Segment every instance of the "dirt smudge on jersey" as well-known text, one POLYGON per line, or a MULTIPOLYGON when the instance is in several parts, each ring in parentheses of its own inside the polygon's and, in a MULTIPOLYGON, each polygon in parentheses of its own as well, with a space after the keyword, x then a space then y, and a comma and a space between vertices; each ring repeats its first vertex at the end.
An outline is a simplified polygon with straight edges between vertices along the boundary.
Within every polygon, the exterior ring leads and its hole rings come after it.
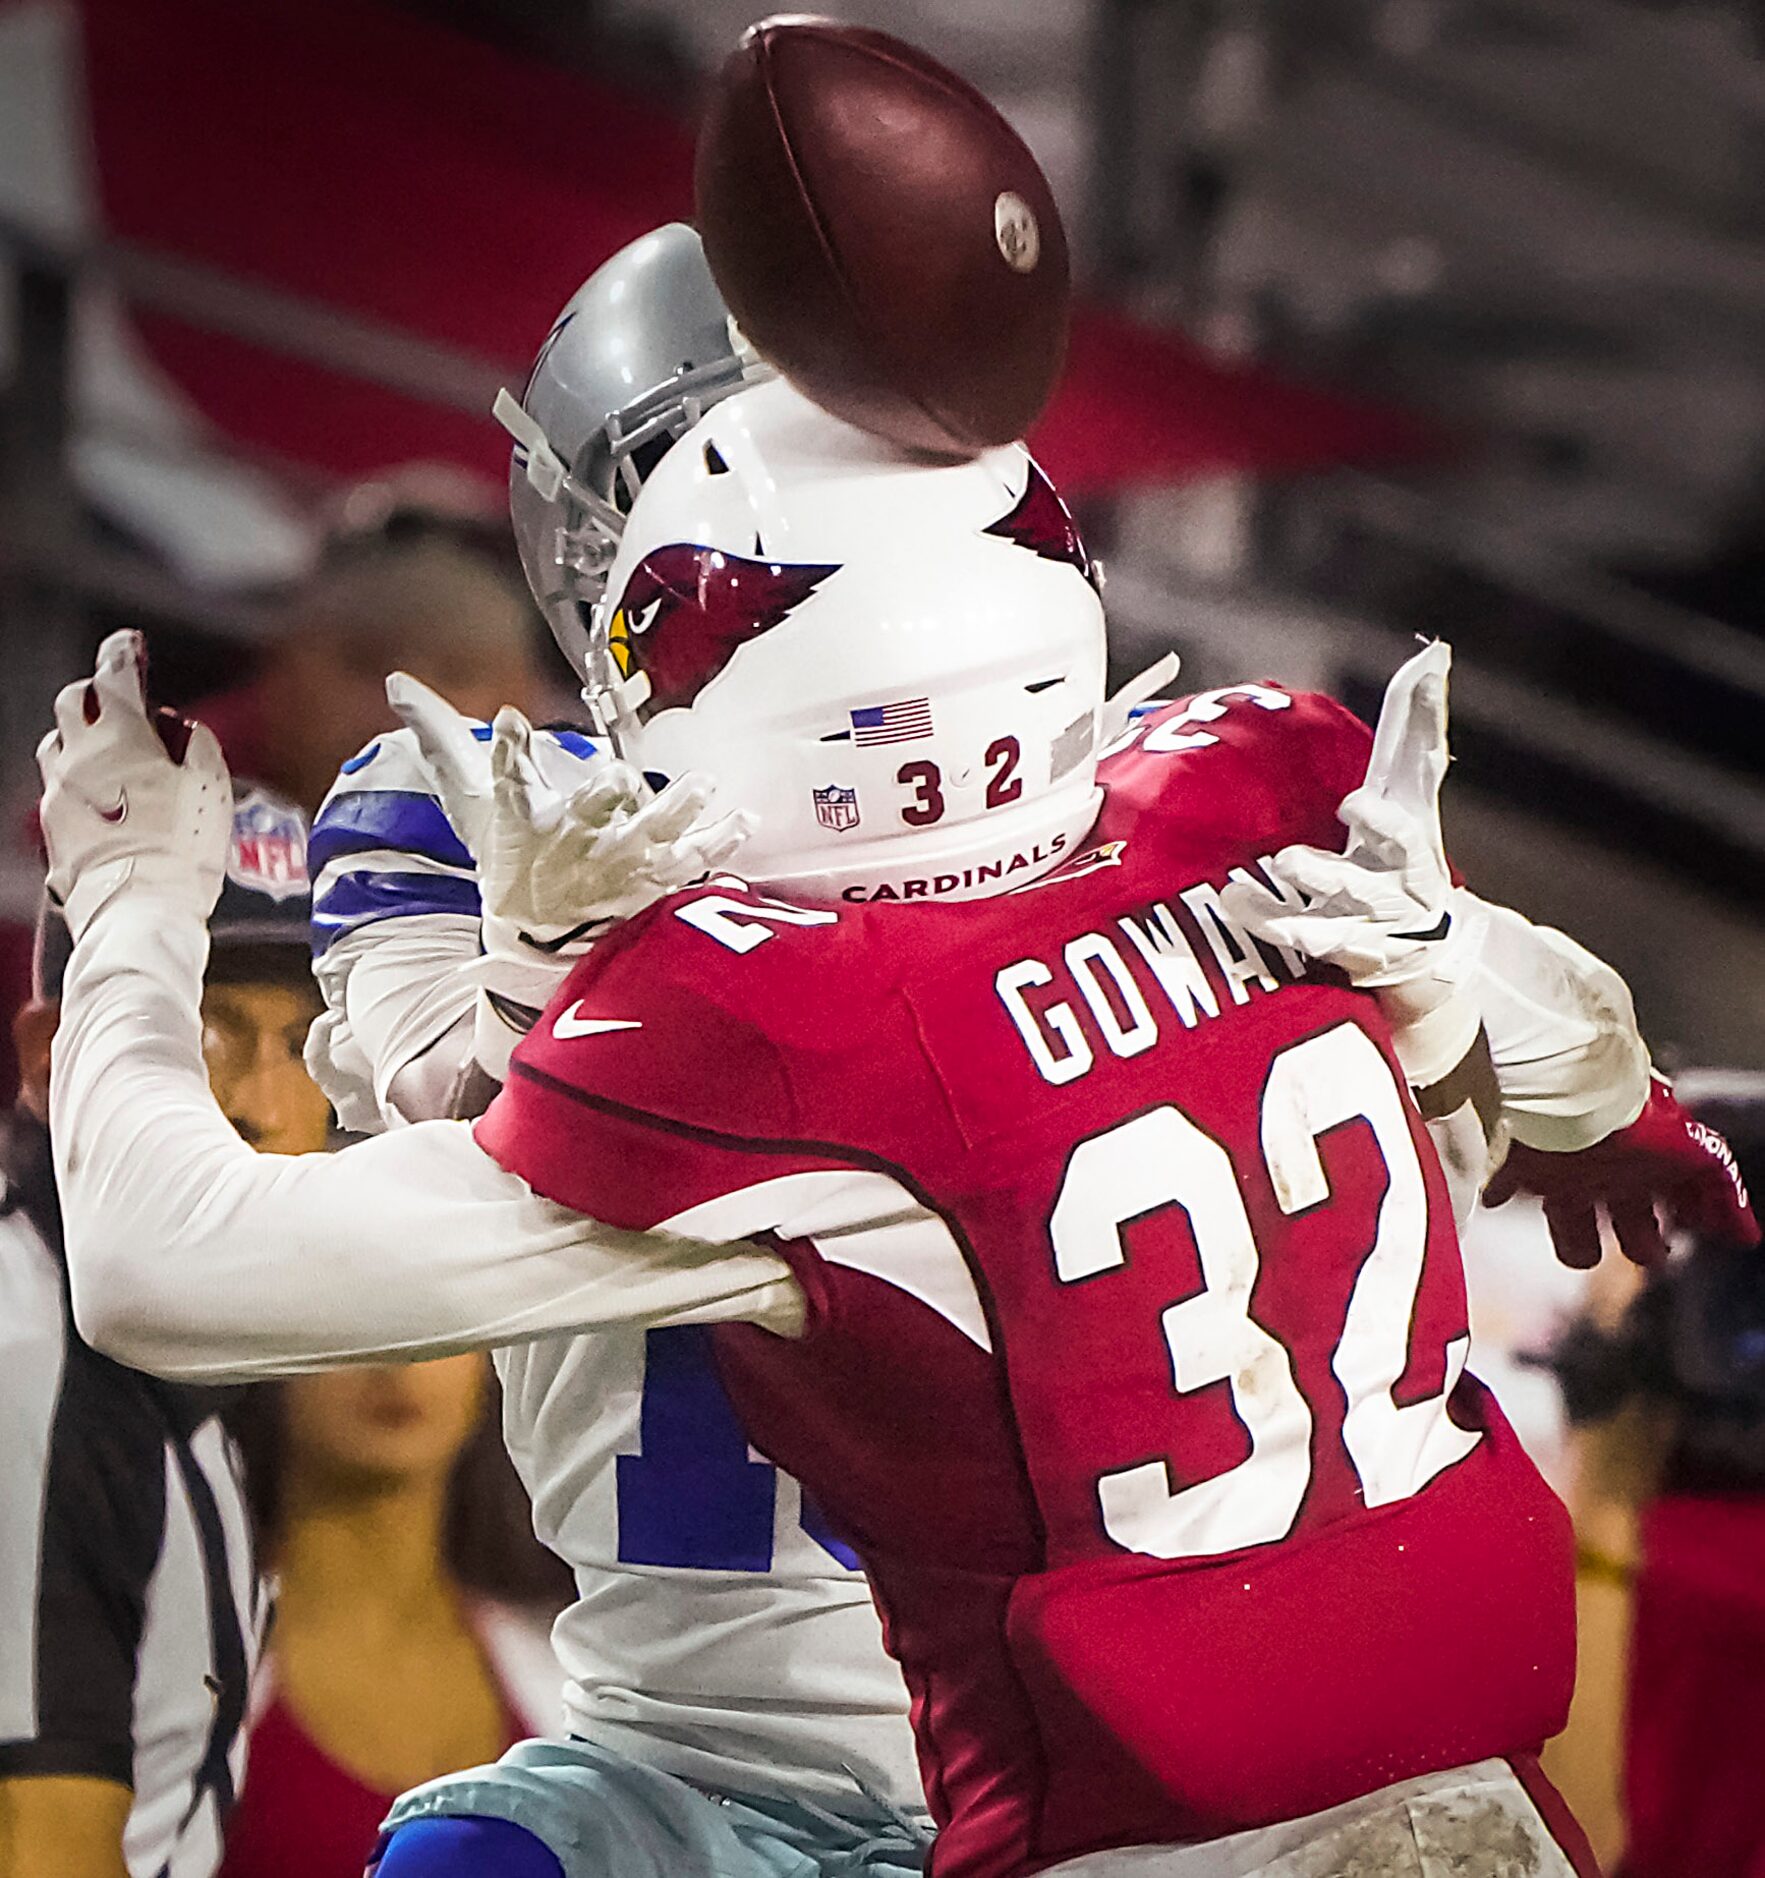
POLYGON ((1371 1814, 1344 1822, 1258 1868, 1259 1878, 1570 1878, 1571 1869, 1560 1849, 1550 1841, 1523 1795, 1483 1784, 1394 1801, 1371 1814))
POLYGON ((1498 1789, 1464 1790, 1410 1802, 1408 1809, 1415 1838, 1422 1855, 1421 1870, 1433 1878, 1539 1878, 1570 1877, 1571 1868, 1563 1852, 1550 1838, 1524 1794, 1498 1789))

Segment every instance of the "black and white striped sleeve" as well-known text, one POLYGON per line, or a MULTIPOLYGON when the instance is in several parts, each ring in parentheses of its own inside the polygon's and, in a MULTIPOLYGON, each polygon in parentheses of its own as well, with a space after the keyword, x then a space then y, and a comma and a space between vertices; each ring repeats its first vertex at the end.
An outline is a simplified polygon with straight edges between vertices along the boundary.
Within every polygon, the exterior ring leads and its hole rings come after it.
POLYGON ((149 1586, 160 1555, 165 1528, 167 1475, 159 1425, 117 1396, 118 1371, 70 1335, 63 1275, 58 1261, 21 1209, 0 1216, 0 1776, 83 1775, 133 1786, 136 1680, 149 1586))

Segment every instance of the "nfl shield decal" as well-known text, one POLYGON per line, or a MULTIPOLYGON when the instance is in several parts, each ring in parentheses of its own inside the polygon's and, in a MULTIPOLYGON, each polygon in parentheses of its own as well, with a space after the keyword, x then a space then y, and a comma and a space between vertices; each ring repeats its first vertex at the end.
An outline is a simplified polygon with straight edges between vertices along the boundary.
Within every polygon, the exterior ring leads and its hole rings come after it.
POLYGON ((278 901, 309 892, 306 822, 298 809, 257 788, 248 788, 236 797, 227 879, 278 901))
POLYGON ((830 787, 812 790, 817 820, 823 826, 834 832, 842 832, 857 827, 860 820, 856 788, 830 787))

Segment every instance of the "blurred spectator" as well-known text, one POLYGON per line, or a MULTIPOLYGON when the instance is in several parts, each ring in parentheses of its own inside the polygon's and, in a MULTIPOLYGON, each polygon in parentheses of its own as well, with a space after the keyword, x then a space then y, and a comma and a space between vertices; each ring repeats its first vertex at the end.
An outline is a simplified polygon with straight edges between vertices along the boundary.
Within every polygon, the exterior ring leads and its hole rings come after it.
POLYGON ((1573 1270, 1559 1260, 1538 1199, 1522 1193, 1494 1210, 1476 1207, 1462 1234, 1472 1337, 1471 1371, 1493 1392, 1533 1462, 1577 1515, 1585 1555, 1577 1577, 1578 1671, 1568 1726, 1544 1749, 1543 1769, 1564 1797, 1608 1870, 1623 1841, 1618 1787, 1618 1730, 1627 1603, 1586 1559, 1604 1553, 1595 1541, 1604 1503, 1586 1490, 1590 1462, 1586 1439, 1571 1428, 1549 1353, 1578 1318, 1613 1323, 1635 1292, 1637 1269, 1619 1257, 1606 1258, 1594 1271, 1573 1270))
POLYGON ((471 525, 425 510, 395 507, 370 530, 336 536, 316 571, 287 601, 272 645, 248 684, 196 703, 192 713, 215 729, 234 773, 264 783, 314 812, 344 762, 393 721, 384 696, 384 679, 394 668, 410 671, 471 715, 488 718, 505 702, 544 716, 530 609, 520 579, 471 525))
MULTIPOLYGON (((50 1050, 69 947, 65 926, 47 914, 39 930, 37 995, 16 1018, 23 1092, 5 1131, 0 1247, 0 1870, 9 1878, 204 1878, 215 1870, 244 1755, 244 1727, 263 1614, 238 1466, 219 1414, 221 1391, 159 1382, 93 1353, 72 1322, 47 1126, 50 1050)), ((305 829, 297 813, 252 791, 240 801, 202 1002, 204 1052, 217 1101, 245 1139, 285 1152, 313 1151, 325 1143, 329 1109, 303 1069, 302 1040, 319 1003, 306 963, 305 829)))
MULTIPOLYGON (((1619 1871, 1629 1878, 1765 1878, 1765 1806, 1760 1800, 1759 1769, 1765 1762, 1765 1263, 1758 1254, 1698 1243, 1652 1277, 1614 1324, 1585 1317, 1562 1339, 1555 1356, 1571 1420, 1587 1432, 1576 1510, 1583 1579, 1612 1608, 1596 1627, 1584 1623, 1582 1675, 1624 1687, 1621 1782, 1629 1842, 1619 1871)), ((1727 1136, 1748 1179, 1765 1172, 1765 1075, 1691 1071, 1676 1082, 1688 1107, 1727 1136)))
POLYGON ((276 1580, 277 1617, 252 1729, 249 1777, 229 1831, 223 1878, 359 1878, 383 1817, 401 1790, 444 1772, 491 1760, 526 1734, 555 1730, 561 1702, 560 1674, 549 1646, 548 1623, 569 1593, 568 1573, 532 1536, 527 1502, 501 1444, 488 1363, 473 1354, 404 1367, 361 1368, 252 1388, 230 1416, 244 1453, 259 1542, 276 1580))

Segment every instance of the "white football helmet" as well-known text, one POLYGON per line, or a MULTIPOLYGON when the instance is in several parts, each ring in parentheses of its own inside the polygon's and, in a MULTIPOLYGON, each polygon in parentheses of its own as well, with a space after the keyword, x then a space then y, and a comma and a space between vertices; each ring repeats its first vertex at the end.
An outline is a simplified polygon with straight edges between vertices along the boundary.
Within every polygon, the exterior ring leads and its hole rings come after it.
POLYGON ((781 380, 738 392, 708 413, 652 471, 633 504, 592 625, 584 672, 589 708, 625 758, 665 777, 699 769, 717 780, 717 807, 750 811, 760 824, 741 857, 744 874, 777 891, 826 900, 966 898, 1024 883, 1068 855, 1097 812, 1096 757, 1104 701, 1105 641, 1096 577, 1066 508, 1022 446, 1001 447, 962 464, 932 464, 830 418, 781 380))

